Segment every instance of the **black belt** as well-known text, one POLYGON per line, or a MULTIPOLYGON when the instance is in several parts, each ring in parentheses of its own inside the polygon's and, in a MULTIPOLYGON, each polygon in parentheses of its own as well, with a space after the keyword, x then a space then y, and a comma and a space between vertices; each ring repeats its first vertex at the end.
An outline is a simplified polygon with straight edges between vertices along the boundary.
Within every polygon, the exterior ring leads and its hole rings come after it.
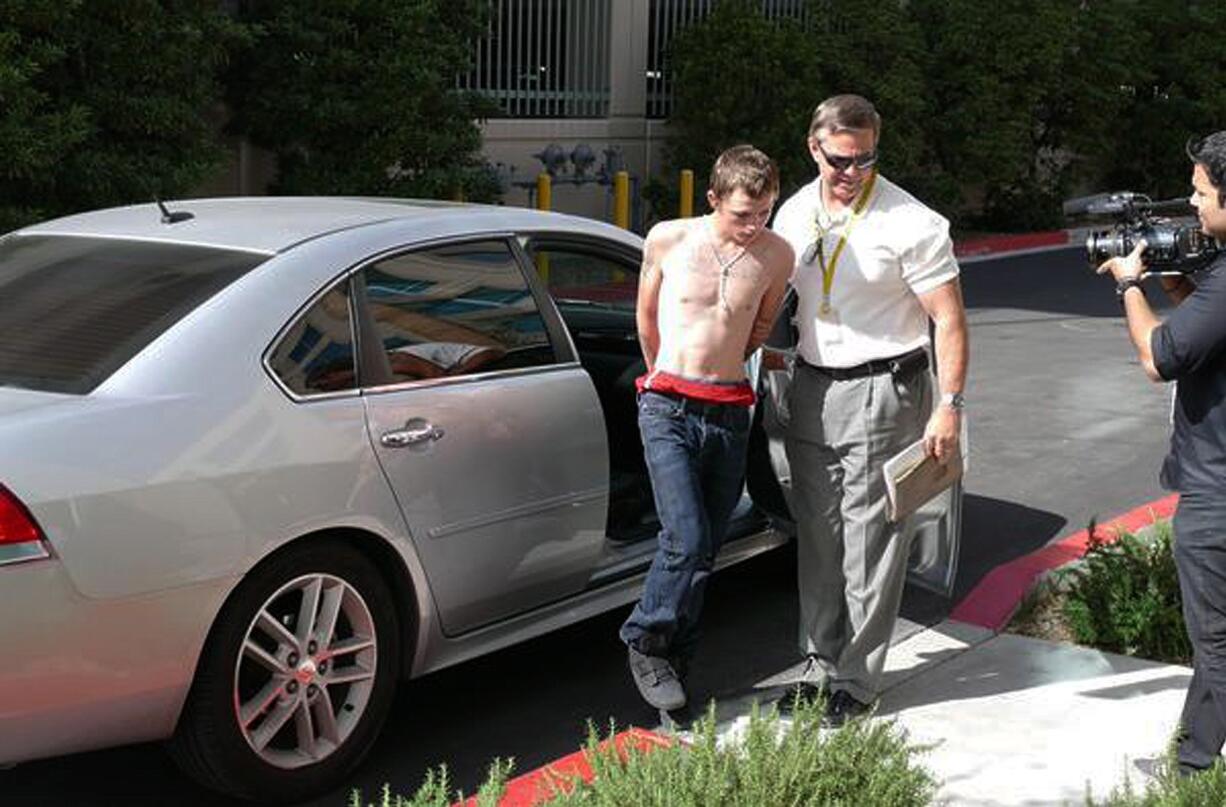
POLYGON ((886 373, 897 375, 928 369, 928 352, 922 347, 903 354, 890 358, 871 360, 861 364, 843 368, 811 365, 798 356, 798 363, 813 370, 836 380, 848 380, 886 373))

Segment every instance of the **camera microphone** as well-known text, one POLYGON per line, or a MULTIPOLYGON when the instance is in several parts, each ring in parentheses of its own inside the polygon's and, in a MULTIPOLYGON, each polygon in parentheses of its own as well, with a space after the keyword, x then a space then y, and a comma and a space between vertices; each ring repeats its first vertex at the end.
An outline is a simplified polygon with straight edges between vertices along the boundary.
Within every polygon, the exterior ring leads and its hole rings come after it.
POLYGON ((1129 191, 1103 193, 1066 200, 1061 207, 1066 218, 1100 218, 1128 216, 1136 209, 1149 213, 1162 212, 1191 214, 1194 210, 1186 198, 1180 197, 1153 202, 1147 195, 1129 191))
POLYGON ((1191 215, 1196 211, 1186 197, 1177 197, 1175 198, 1152 202, 1147 205, 1151 211, 1155 211, 1173 213, 1181 213, 1191 215))
POLYGON ((1118 216, 1127 212, 1132 208, 1137 200, 1146 200, 1145 195, 1127 191, 1104 193, 1070 199, 1064 202, 1062 206, 1064 215, 1071 218, 1082 217, 1097 217, 1118 216))

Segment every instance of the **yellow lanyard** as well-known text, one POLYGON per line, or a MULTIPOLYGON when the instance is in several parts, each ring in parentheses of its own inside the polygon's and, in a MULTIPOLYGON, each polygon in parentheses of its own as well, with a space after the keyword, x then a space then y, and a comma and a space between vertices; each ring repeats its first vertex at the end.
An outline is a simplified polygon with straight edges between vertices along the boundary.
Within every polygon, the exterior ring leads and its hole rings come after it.
POLYGON ((822 298, 821 309, 823 313, 829 313, 832 287, 838 260, 854 227, 866 210, 874 188, 877 175, 876 169, 872 170, 863 189, 853 208, 853 214, 844 229, 829 262, 825 262, 823 244, 825 232, 819 228, 815 217, 813 225, 814 237, 817 247, 817 260, 822 272, 822 298))

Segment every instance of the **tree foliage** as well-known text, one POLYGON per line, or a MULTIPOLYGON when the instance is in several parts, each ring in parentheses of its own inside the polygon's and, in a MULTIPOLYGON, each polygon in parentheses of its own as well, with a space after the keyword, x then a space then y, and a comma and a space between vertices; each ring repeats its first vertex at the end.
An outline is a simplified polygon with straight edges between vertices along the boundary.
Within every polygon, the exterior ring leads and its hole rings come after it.
POLYGON ((482 0, 341 0, 306 4, 292 0, 251 0, 240 4, 240 19, 256 31, 256 41, 231 72, 230 97, 235 116, 234 129, 277 154, 279 169, 274 191, 294 194, 329 193, 443 197, 463 187, 470 198, 490 193, 475 156, 482 142, 476 121, 491 111, 488 101, 456 91, 455 76, 471 59, 472 39, 482 31, 482 0))
POLYGON ((674 91, 674 126, 685 133, 669 140, 664 155, 670 166, 695 168, 701 185, 717 153, 730 146, 749 141, 777 160, 785 187, 796 188, 811 171, 803 140, 811 108, 812 80, 817 74, 818 58, 806 32, 793 21, 771 22, 762 16, 759 3, 748 0, 722 0, 704 22, 681 30, 674 39, 670 58, 674 91))
POLYGON ((475 157, 482 141, 475 120, 490 111, 487 102, 455 92, 455 75, 470 59, 472 38, 481 31, 484 0, 336 0, 328 3, 264 0, 225 4, 210 0, 0 0, 0 179, 0 232, 43 218, 94 208, 182 195, 216 173, 224 160, 223 123, 274 151, 280 164, 275 190, 286 192, 444 196, 463 188, 470 198, 490 198, 497 186, 475 157))
MULTIPOLYGON (((780 162, 785 193, 811 180, 815 170, 804 143, 809 117, 819 100, 837 92, 858 92, 874 100, 883 116, 882 171, 945 213, 962 229, 1058 226, 1062 197, 1095 191, 1130 189, 1161 197, 1187 193, 1186 139, 1226 127, 1226 52, 1216 42, 1226 23, 1226 4, 1208 0, 998 0, 887 0, 867 8, 860 0, 809 0, 805 21, 765 19, 760 0, 720 0, 706 18, 677 32, 668 55, 675 100, 665 158, 669 181, 649 183, 657 215, 672 215, 676 169, 691 168, 703 175, 722 148, 751 141, 780 162)), ((96 207, 184 194, 215 173, 223 157, 221 123, 276 153, 279 170, 273 191, 296 193, 493 197, 497 187, 480 161, 478 120, 494 111, 490 102, 457 91, 453 77, 467 67, 490 0, 230 0, 0 0, 0 232, 31 220, 96 207)))
POLYGON ((217 169, 223 154, 208 113, 216 107, 221 95, 219 72, 233 43, 241 38, 241 30, 211 0, 110 0, 104 3, 10 0, 0 3, 0 147, 6 158, 0 173, 0 231, 37 218, 108 205, 184 193, 217 169))
MULTIPOLYGON (((925 82, 930 59, 921 29, 904 4, 885 2, 874 7, 870 15, 861 0, 815 0, 808 5, 812 30, 809 39, 819 58, 819 86, 828 92, 809 94, 805 128, 813 110, 823 98, 836 93, 852 92, 870 98, 888 124, 883 129, 879 146, 893 179, 931 200, 952 198, 958 187, 930 170, 933 165, 932 139, 926 136, 930 117, 925 82)), ((809 162, 806 181, 816 175, 816 168, 809 162)))
POLYGON ((1186 191, 1189 169, 1183 146, 1188 137, 1226 127, 1226 53, 1214 41, 1226 20, 1226 5, 1208 2, 1170 3, 1159 0, 1004 0, 987 4, 973 0, 889 0, 867 9, 858 0, 809 0, 806 24, 767 21, 753 0, 720 0, 711 16, 675 36, 669 56, 676 91, 666 160, 670 175, 681 167, 709 167, 722 145, 751 141, 780 161, 786 191, 810 179, 815 171, 803 144, 809 113, 825 96, 852 91, 873 99, 883 117, 881 170, 952 217, 958 227, 1008 229, 1060 225, 1060 200, 1075 193, 1129 188, 1158 196, 1186 191))
POLYGON ((1155 198, 1189 193, 1189 171, 1185 148, 1188 139, 1226 128, 1226 52, 1220 45, 1221 32, 1226 24, 1226 6, 1219 2, 1170 3, 1163 0, 1124 0, 1101 3, 1099 18, 1111 19, 1115 27, 1126 32, 1123 43, 1100 37, 1086 50, 1097 54, 1122 46, 1135 71, 1119 84, 1121 104, 1100 167, 1109 187, 1147 191, 1155 198))
POLYGON ((43 86, 43 74, 65 58, 65 49, 56 39, 55 32, 69 21, 80 2, 4 0, 0 5, 0 154, 6 155, 0 163, 0 233, 45 214, 45 190, 60 154, 84 140, 89 132, 88 111, 81 106, 57 103, 43 86))

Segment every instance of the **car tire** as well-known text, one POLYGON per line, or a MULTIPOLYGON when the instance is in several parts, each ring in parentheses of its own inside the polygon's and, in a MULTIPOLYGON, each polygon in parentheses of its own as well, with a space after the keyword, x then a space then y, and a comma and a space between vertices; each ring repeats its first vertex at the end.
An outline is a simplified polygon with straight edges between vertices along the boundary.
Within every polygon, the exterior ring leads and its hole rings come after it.
POLYGON ((338 541, 324 540, 291 547, 253 568, 223 607, 206 643, 185 707, 169 746, 172 755, 185 772, 212 790, 265 802, 296 802, 337 787, 371 747, 389 710, 399 673, 400 635, 396 609, 390 588, 376 566, 362 554, 338 541))

